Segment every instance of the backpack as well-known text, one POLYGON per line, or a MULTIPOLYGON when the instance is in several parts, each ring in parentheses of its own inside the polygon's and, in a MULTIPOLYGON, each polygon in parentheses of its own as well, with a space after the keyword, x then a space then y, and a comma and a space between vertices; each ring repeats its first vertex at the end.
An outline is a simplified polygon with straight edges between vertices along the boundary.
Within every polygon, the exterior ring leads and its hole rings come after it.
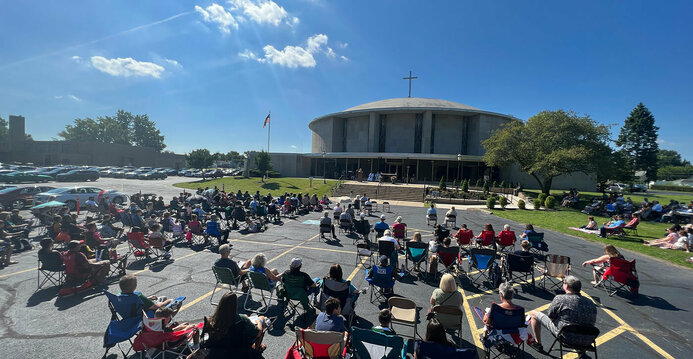
POLYGON ((498 288, 502 281, 503 281, 500 267, 495 261, 490 265, 489 270, 489 278, 493 289, 494 288, 498 288))

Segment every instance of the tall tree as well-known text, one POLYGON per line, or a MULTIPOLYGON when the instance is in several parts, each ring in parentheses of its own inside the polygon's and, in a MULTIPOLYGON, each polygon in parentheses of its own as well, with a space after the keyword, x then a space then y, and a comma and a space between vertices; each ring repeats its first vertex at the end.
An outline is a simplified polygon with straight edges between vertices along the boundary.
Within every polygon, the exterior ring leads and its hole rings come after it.
POLYGON ((659 168, 669 166, 686 166, 692 164, 687 160, 683 159, 681 155, 676 151, 672 150, 660 149, 657 155, 658 161, 657 163, 659 168))
POLYGON ((5 120, 0 116, 0 143, 4 143, 8 140, 9 134, 8 122, 5 120))
POLYGON ((156 128, 156 124, 147 117, 149 116, 147 114, 134 116, 132 123, 132 141, 133 145, 141 147, 149 147, 153 148, 159 152, 163 150, 166 146, 164 143, 164 136, 161 135, 159 129, 156 128))
POLYGON ((657 142, 658 136, 657 132, 659 128, 655 124, 655 118, 643 103, 639 103, 630 113, 626 119, 618 137, 616 144, 622 148, 628 155, 631 161, 633 170, 645 170, 647 180, 656 180, 657 176, 658 160, 657 156, 659 149, 657 142))
POLYGON ((66 125, 65 129, 58 134, 67 141, 73 141, 77 142, 90 141, 102 142, 102 132, 101 127, 98 122, 90 118, 80 119, 79 118, 74 120, 73 125, 66 125))
POLYGON ((205 149, 196 149, 185 155, 188 166, 192 168, 199 169, 203 169, 211 166, 214 160, 214 156, 210 152, 209 150, 205 149))
POLYGON ((259 172, 264 174, 271 170, 272 170, 271 158, 269 153, 264 151, 260 151, 255 158, 255 163, 259 172))
POLYGON ((483 160, 490 165, 503 167, 517 164, 521 170, 531 175, 538 183, 543 193, 549 195, 553 178, 559 175, 580 172, 588 174, 596 172, 599 160, 608 154, 609 149, 607 143, 609 132, 606 126, 597 124, 587 116, 579 116, 573 112, 559 111, 543 111, 530 118, 526 122, 514 121, 497 130, 486 140, 482 144, 486 151, 483 160))

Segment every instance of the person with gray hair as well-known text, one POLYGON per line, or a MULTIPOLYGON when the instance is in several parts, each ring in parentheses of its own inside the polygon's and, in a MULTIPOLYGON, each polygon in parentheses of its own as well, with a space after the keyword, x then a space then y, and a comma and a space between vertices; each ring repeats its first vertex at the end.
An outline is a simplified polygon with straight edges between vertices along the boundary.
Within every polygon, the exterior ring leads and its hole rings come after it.
MULTIPOLYGON (((581 295, 581 282, 577 277, 570 275, 563 280, 563 288, 565 294, 555 296, 548 310, 548 314, 532 310, 529 314, 531 318, 531 328, 536 341, 530 345, 540 353, 545 353, 541 344, 541 330, 542 326, 549 330, 554 337, 558 335, 559 331, 566 325, 571 324, 576 324, 590 326, 594 326, 597 312, 595 304, 590 300, 581 295)), ((583 345, 590 345, 592 341, 592 337, 575 334, 565 335, 567 339, 576 344, 583 345)))
POLYGON ((282 276, 276 268, 270 269, 272 270, 267 270, 265 267, 267 261, 266 256, 262 253, 257 253, 251 260, 251 264, 249 268, 250 271, 255 272, 261 273, 266 275, 272 287, 275 282, 281 280, 282 276))
MULTIPOLYGON (((515 290, 510 282, 505 281, 499 285, 499 293, 501 304, 497 304, 502 308, 508 310, 514 310, 519 307, 512 302, 515 292, 515 290)), ((482 321, 489 327, 492 323, 492 319, 489 315, 489 312, 486 312, 482 321)))
POLYGON ((224 244, 219 247, 218 251, 221 257, 215 261, 214 266, 217 267, 229 268, 232 272, 235 277, 244 276, 248 271, 251 265, 250 260, 244 261, 240 261, 236 262, 230 259, 231 245, 227 244, 224 244))
POLYGON ((325 237, 321 228, 328 227, 331 229, 332 237, 333 239, 337 239, 337 237, 335 231, 335 227, 332 223, 332 219, 329 216, 329 212, 325 211, 323 216, 320 220, 320 235, 322 238, 326 238, 325 237))

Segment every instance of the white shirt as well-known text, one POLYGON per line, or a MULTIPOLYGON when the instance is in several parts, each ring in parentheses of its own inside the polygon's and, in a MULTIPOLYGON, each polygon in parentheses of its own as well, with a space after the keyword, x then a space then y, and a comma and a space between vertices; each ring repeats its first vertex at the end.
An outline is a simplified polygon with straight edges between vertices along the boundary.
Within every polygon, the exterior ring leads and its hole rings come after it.
POLYGON ((456 210, 450 209, 446 214, 447 217, 454 216, 456 217, 456 210))
POLYGON ((342 211, 342 210, 341 206, 335 206, 333 210, 336 213, 341 213, 342 211))
POLYGON ((380 238, 379 241, 389 241, 394 243, 395 247, 395 249, 399 249, 400 247, 396 239, 392 237, 388 236, 384 236, 380 238))

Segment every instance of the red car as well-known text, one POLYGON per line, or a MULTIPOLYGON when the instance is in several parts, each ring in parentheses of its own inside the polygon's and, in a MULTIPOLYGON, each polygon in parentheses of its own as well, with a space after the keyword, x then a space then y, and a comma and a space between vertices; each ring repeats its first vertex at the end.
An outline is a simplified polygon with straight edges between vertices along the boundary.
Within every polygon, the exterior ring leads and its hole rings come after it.
POLYGON ((54 189, 54 187, 46 186, 32 186, 28 187, 11 187, 0 190, 0 203, 4 208, 11 209, 23 209, 24 207, 32 204, 34 195, 40 193, 54 189))

